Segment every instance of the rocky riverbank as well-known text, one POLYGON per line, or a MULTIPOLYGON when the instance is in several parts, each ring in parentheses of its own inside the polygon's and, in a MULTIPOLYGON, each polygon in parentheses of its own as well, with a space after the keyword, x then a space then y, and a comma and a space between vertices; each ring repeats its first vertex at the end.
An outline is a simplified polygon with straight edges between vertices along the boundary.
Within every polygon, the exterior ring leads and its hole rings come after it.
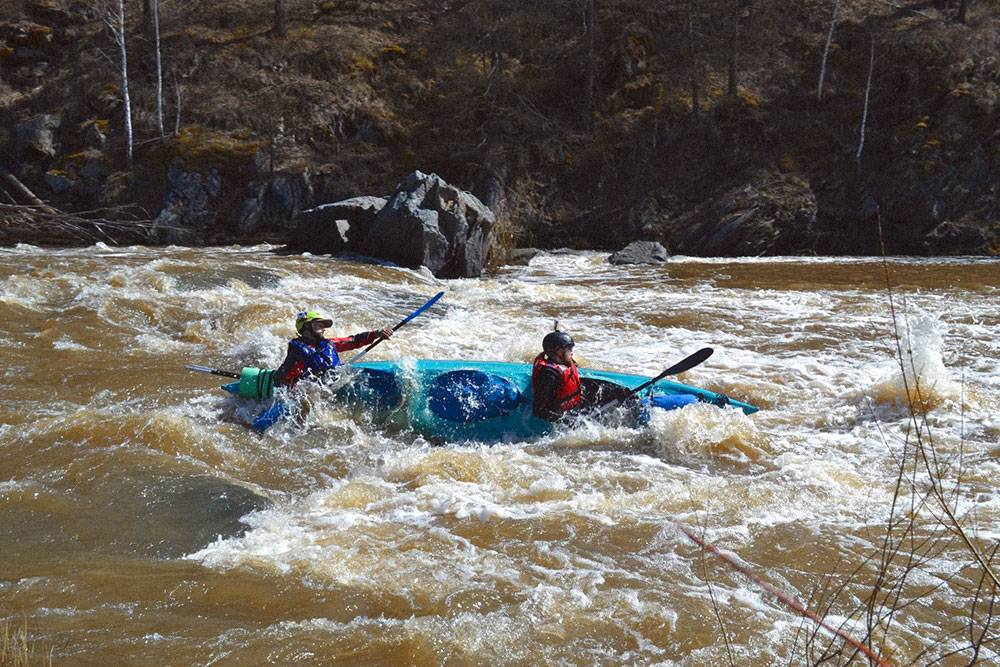
POLYGON ((428 261, 445 275, 468 275, 517 246, 619 249, 635 240, 658 242, 672 252, 693 255, 876 254, 880 227, 890 254, 1000 254, 1000 20, 995 9, 982 3, 801 3, 794 7, 705 1, 677 7, 651 7, 639 2, 557 3, 543 13, 531 3, 451 2, 285 2, 282 31, 276 30, 274 2, 181 3, 160 8, 160 105, 150 2, 125 3, 133 155, 127 160, 123 86, 103 13, 94 5, 63 0, 15 0, 0 10, 0 164, 14 180, 0 180, 0 242, 93 242, 87 220, 133 221, 132 228, 105 226, 99 235, 128 242, 203 244, 270 241, 300 247, 324 205, 361 197, 387 198, 416 170, 436 175, 474 219, 455 236, 448 210, 403 198, 394 222, 379 208, 376 235, 353 233, 324 241, 406 264, 428 261), (40 206, 73 214, 86 233, 67 235, 40 206))

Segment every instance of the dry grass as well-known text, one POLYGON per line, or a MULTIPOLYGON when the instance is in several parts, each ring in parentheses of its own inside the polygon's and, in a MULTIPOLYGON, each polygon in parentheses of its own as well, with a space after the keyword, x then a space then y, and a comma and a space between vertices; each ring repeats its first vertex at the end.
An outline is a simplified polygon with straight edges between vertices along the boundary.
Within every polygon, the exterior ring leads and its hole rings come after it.
POLYGON ((9 619, 0 623, 0 667, 29 667, 40 664, 48 667, 52 666, 52 649, 38 657, 36 642, 31 639, 26 616, 20 623, 9 619))

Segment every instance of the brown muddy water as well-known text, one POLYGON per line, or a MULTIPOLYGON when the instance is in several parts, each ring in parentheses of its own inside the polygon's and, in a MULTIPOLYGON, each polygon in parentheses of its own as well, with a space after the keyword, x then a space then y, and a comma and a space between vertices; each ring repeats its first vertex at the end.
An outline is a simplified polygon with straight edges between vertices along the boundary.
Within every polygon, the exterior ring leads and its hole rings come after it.
MULTIPOLYGON (((920 437, 933 443, 945 496, 974 542, 988 554, 1000 536, 1000 262, 969 259, 889 260, 898 320, 894 329, 881 261, 797 258, 752 260, 675 259, 663 267, 613 267, 596 253, 551 253, 483 280, 439 281, 421 272, 317 257, 276 255, 267 247, 199 249, 94 248, 60 251, 23 247, 0 250, 0 623, 28 627, 34 661, 71 665, 335 664, 340 665, 762 665, 811 663, 844 645, 687 539, 677 525, 689 526, 762 577, 862 640, 869 633, 865 605, 876 583, 902 457, 904 473, 894 517, 912 517, 886 581, 898 581, 910 553, 919 557, 899 588, 898 609, 874 634, 874 644, 897 664, 969 664, 970 630, 984 619, 978 565, 941 522, 923 465, 914 466, 914 433, 893 335, 898 330, 911 388, 919 382, 925 405, 920 437), (338 336, 393 323, 442 288, 445 299, 369 355, 373 359, 416 357, 530 361, 555 317, 575 337, 580 365, 652 375, 704 345, 715 347, 715 356, 679 379, 762 406, 755 416, 702 404, 656 415, 645 429, 609 428, 586 423, 533 442, 436 446, 405 430, 387 430, 346 409, 317 400, 303 426, 279 425, 262 437, 245 428, 254 407, 222 393, 213 377, 185 371, 190 362, 228 368, 279 364, 295 312, 308 306, 330 312, 338 336)), ((996 629, 975 655, 984 665, 998 662, 996 629)), ((868 664, 847 648, 828 664, 868 664)))

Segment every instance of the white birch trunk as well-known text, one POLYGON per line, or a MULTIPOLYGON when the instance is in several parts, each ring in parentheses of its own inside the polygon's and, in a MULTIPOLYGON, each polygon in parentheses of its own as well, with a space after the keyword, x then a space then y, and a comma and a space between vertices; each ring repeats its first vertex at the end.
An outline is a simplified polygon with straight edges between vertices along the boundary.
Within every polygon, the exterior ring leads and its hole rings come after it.
POLYGON ((161 52, 159 12, 159 0, 152 0, 152 6, 154 37, 156 77, 157 126, 160 138, 164 139, 164 119, 163 96, 163 84, 161 52))
POLYGON ((837 17, 837 13, 839 6, 839 0, 834 0, 834 5, 828 33, 822 56, 821 66, 817 91, 817 100, 821 102, 827 66, 828 55, 831 47, 837 17))
POLYGON ((174 80, 175 96, 175 119, 174 136, 179 135, 179 132, 181 124, 181 110, 182 94, 180 85, 175 71, 173 75, 174 80))
POLYGON ((124 126, 126 138, 126 155, 128 164, 132 165, 133 153, 133 131, 131 113, 131 105, 128 81, 126 40, 125 27, 125 11, 124 0, 117 0, 116 4, 111 11, 108 22, 119 48, 121 84, 124 112, 124 126))
POLYGON ((859 145, 856 154, 856 160, 860 168, 860 163, 864 147, 871 89, 875 59, 875 41, 873 36, 872 38, 870 52, 869 68, 865 92, 863 114, 860 129, 859 145))

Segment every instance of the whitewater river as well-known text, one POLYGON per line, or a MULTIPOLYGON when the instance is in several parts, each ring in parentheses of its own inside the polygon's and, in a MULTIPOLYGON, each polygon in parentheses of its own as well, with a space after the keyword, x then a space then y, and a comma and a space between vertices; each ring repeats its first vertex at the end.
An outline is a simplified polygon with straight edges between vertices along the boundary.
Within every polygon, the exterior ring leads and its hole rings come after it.
POLYGON ((0 250, 0 621, 6 631, 26 627, 33 661, 71 665, 335 664, 340 665, 763 665, 811 663, 833 653, 831 664, 869 664, 855 650, 686 537, 681 526, 714 544, 739 565, 864 642, 874 622, 873 644, 896 664, 997 664, 996 619, 977 655, 970 649, 989 611, 989 585, 976 597, 983 570, 948 525, 918 454, 893 332, 900 332, 908 385, 923 396, 916 423, 946 503, 987 558, 1000 535, 1000 262, 968 259, 890 259, 895 325, 879 259, 675 259, 661 267, 613 267, 598 253, 551 253, 480 280, 440 281, 424 272, 309 256, 281 256, 268 247, 204 249, 97 248, 58 251, 24 247, 0 250), (293 331, 294 312, 310 306, 330 313, 336 336, 393 324, 441 289, 446 297, 371 353, 370 359, 421 358, 531 361, 554 319, 576 339, 580 365, 652 375, 705 345, 716 354, 679 379, 761 406, 753 416, 704 404, 656 414, 644 430, 583 424, 533 442, 437 446, 404 429, 383 427, 314 393, 303 425, 281 424, 261 437, 244 426, 255 406, 220 392, 218 378, 184 370, 190 362, 225 368, 278 365, 293 331), (888 529, 891 563, 880 569, 888 529))

